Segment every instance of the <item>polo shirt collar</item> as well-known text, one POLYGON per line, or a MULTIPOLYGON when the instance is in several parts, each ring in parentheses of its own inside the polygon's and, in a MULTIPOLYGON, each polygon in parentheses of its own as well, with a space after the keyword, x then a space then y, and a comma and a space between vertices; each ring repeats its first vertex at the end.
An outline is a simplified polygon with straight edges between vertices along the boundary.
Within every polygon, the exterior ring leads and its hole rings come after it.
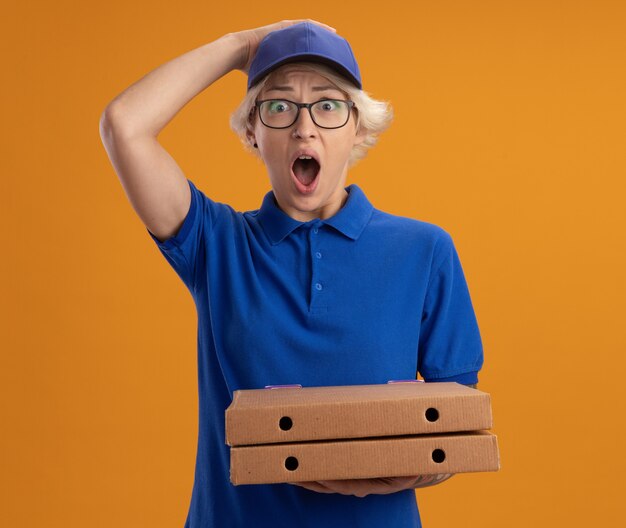
MULTIPOLYGON (((373 206, 364 193, 355 183, 344 188, 348 193, 348 197, 342 208, 333 216, 324 220, 315 220, 329 225, 351 239, 356 240, 363 231, 373 212, 373 206)), ((279 208, 275 201, 273 190, 269 190, 265 195, 257 217, 273 245, 278 244, 293 231, 300 226, 314 221, 305 222, 296 220, 292 218, 279 208)))

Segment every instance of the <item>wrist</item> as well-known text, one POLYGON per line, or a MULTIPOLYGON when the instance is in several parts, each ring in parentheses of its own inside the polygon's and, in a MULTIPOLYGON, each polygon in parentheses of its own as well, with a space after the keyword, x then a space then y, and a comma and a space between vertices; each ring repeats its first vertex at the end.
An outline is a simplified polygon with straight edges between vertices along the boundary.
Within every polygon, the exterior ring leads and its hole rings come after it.
POLYGON ((247 74, 244 68, 247 62, 249 50, 249 40, 241 38, 240 32, 235 32, 226 34, 221 38, 227 44, 232 47, 234 55, 233 54, 232 68, 247 74))

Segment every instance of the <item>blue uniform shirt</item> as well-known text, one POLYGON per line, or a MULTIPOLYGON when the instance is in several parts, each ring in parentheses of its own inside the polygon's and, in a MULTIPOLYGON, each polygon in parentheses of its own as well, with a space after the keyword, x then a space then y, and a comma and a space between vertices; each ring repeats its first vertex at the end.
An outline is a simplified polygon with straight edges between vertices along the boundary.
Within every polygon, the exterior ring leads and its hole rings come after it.
POLYGON ((260 209, 239 213, 230 206, 210 199, 189 180, 191 207, 177 235, 163 242, 148 233, 194 297, 198 318, 198 351, 199 429, 194 486, 185 528, 265 527, 358 528, 413 528, 421 526, 414 490, 362 497, 319 493, 292 484, 232 485, 229 480, 230 448, 225 443, 224 413, 237 389, 258 389, 268 385, 296 384, 316 386, 383 384, 390 380, 416 379, 418 371, 426 381, 455 381, 474 384, 483 361, 482 342, 462 268, 450 235, 434 224, 389 214, 374 208, 360 187, 355 184, 345 187, 349 198, 333 217, 302 222, 292 218, 278 208, 272 190, 265 195, 260 209))

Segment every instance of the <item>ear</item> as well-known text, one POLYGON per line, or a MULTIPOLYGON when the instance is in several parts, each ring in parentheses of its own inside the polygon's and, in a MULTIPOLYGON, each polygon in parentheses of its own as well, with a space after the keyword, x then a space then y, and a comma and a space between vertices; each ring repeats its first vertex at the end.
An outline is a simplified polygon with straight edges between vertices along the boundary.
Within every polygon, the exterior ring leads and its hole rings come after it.
POLYGON ((248 118, 248 122, 246 128, 246 138, 250 145, 254 147, 256 146, 256 139, 254 131, 255 127, 255 107, 253 106, 250 111, 248 118))
POLYGON ((355 138, 354 136, 353 146, 359 145, 364 142, 368 134, 368 130, 361 126, 361 122, 360 115, 358 108, 353 107, 354 117, 356 127, 355 138))
POLYGON ((248 129, 247 131, 246 129, 246 138, 250 145, 254 147, 254 146, 256 143, 256 139, 254 133, 248 129))
POLYGON ((368 131, 363 128, 359 128, 361 129, 356 133, 353 145, 357 145, 363 143, 367 136, 368 131))

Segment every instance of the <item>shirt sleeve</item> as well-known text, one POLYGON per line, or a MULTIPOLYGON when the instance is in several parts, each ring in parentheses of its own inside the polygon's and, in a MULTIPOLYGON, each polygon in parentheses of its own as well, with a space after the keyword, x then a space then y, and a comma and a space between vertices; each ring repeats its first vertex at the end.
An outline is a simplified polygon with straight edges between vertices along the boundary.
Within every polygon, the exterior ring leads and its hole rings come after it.
POLYGON ((457 252, 451 237, 444 230, 437 244, 433 261, 433 268, 425 299, 420 332, 418 355, 418 370, 426 382, 455 381, 465 384, 478 383, 477 375, 483 364, 483 346, 468 287, 457 252))
POLYGON ((198 190, 191 180, 187 179, 191 193, 191 201, 189 210, 177 234, 162 242, 160 241, 147 229, 148 233, 166 259, 176 272, 187 287, 193 293, 196 289, 199 280, 198 273, 203 267, 205 255, 204 249, 208 238, 212 234, 214 226, 220 221, 222 217, 227 215, 230 208, 225 204, 213 201, 198 190))

